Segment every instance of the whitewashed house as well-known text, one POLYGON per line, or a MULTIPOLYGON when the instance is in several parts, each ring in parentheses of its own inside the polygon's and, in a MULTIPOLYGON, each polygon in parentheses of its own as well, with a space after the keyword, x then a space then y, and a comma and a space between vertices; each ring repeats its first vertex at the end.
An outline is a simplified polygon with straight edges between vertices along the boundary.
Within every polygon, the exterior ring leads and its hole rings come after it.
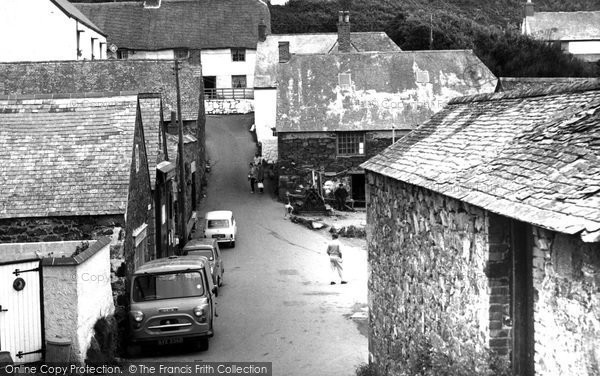
POLYGON ((522 34, 527 35, 535 39, 544 41, 560 43, 562 50, 569 53, 582 60, 589 62, 595 62, 600 61, 600 11, 558 12, 535 12, 533 3, 529 0, 525 5, 524 13, 524 18, 522 24, 522 34))
POLYGON ((0 62, 27 61, 74 60, 83 60, 106 59, 106 34, 67 0, 1 0, 0 5, 0 62))
POLYGON ((385 32, 351 32, 349 14, 339 14, 338 33, 283 34, 263 35, 259 34, 254 85, 254 100, 255 122, 257 138, 262 145, 263 156, 268 160, 273 162, 277 160, 277 137, 274 132, 276 124, 277 104, 278 71, 282 56, 313 54, 331 54, 349 52, 398 52, 402 50, 393 42, 385 32))
MULTIPOLYGON (((163 59, 188 58, 192 64, 202 64, 203 81, 207 99, 253 99, 254 74, 259 27, 264 34, 270 32, 270 14, 266 3, 260 0, 148 0, 143 2, 78 3, 77 7, 104 30, 109 34, 108 42, 117 59, 163 59)), ((209 105, 206 113, 211 113, 209 105)))

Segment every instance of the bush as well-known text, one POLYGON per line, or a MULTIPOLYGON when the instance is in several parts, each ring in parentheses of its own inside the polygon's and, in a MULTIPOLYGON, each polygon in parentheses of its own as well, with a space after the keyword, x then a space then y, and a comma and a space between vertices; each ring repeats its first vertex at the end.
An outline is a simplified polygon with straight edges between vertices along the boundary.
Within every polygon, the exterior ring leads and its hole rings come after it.
POLYGON ((371 363, 367 364, 368 363, 361 363, 356 369, 356 376, 378 376, 378 372, 376 367, 375 364, 371 363))
POLYGON ((116 358, 118 343, 118 335, 117 320, 112 316, 100 318, 94 325, 94 333, 89 347, 86 353, 86 364, 95 365, 113 365, 117 364, 116 358))

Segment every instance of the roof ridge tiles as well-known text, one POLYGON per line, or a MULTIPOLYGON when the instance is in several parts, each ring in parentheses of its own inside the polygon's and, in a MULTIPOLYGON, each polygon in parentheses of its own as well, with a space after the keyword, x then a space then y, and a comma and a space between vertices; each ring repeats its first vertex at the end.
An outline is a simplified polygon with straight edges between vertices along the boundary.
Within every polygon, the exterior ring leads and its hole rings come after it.
POLYGON ((0 95, 0 100, 26 100, 49 99, 56 99, 101 98, 112 97, 135 96, 143 95, 144 98, 153 97, 154 93, 139 93, 135 91, 112 91, 108 92, 98 92, 76 93, 65 93, 43 94, 20 94, 0 95))
POLYGON ((478 94, 454 98, 448 102, 449 105, 464 104, 469 103, 491 101, 495 101, 507 99, 514 99, 535 97, 553 95, 576 93, 590 91, 600 90, 600 80, 591 77, 589 82, 562 83, 551 85, 545 88, 527 88, 497 93, 482 94, 478 94))

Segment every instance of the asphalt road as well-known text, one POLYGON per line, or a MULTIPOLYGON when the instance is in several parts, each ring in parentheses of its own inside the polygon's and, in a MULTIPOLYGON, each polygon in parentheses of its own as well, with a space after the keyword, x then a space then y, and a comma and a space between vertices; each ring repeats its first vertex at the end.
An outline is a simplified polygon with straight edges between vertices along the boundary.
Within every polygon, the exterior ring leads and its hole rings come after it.
POLYGON ((159 348, 145 359, 162 361, 230 361, 273 362, 273 375, 299 375, 334 376, 355 375, 356 365, 367 361, 367 338, 359 332, 357 324, 349 316, 367 305, 367 267, 364 243, 342 240, 347 284, 330 285, 328 258, 325 253, 328 235, 326 231, 315 232, 283 219, 284 207, 268 193, 273 189, 267 181, 265 194, 251 194, 247 178, 248 165, 256 149, 248 129, 252 121, 250 116, 210 116, 207 123, 207 147, 212 166, 209 181, 207 196, 202 205, 200 216, 210 210, 227 209, 233 211, 238 223, 238 236, 235 248, 222 248, 225 268, 224 283, 217 299, 217 312, 219 316, 215 321, 215 336, 211 338, 209 350, 204 352, 186 348, 167 349, 159 348))

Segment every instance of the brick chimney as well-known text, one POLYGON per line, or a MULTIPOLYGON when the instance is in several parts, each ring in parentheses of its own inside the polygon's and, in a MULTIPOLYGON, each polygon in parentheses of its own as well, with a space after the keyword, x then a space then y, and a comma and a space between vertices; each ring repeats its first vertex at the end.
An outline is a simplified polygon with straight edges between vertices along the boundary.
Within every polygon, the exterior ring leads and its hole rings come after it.
POLYGON ((282 63, 287 63, 290 59, 289 41, 279 41, 278 45, 279 47, 279 62, 282 63))
POLYGON ((258 41, 260 42, 264 42, 266 39, 266 25, 262 19, 258 26, 258 41))
POLYGON ((146 9, 155 9, 160 8, 161 4, 161 0, 145 0, 143 4, 143 7, 146 9))
POLYGON ((338 30, 338 52, 351 52, 351 35, 350 37, 351 30, 349 17, 349 11, 339 11, 338 15, 339 17, 337 26, 338 30))
POLYGON ((524 4, 524 17, 533 17, 535 13, 534 10, 534 3, 531 2, 531 0, 527 0, 527 2, 528 3, 524 4))

